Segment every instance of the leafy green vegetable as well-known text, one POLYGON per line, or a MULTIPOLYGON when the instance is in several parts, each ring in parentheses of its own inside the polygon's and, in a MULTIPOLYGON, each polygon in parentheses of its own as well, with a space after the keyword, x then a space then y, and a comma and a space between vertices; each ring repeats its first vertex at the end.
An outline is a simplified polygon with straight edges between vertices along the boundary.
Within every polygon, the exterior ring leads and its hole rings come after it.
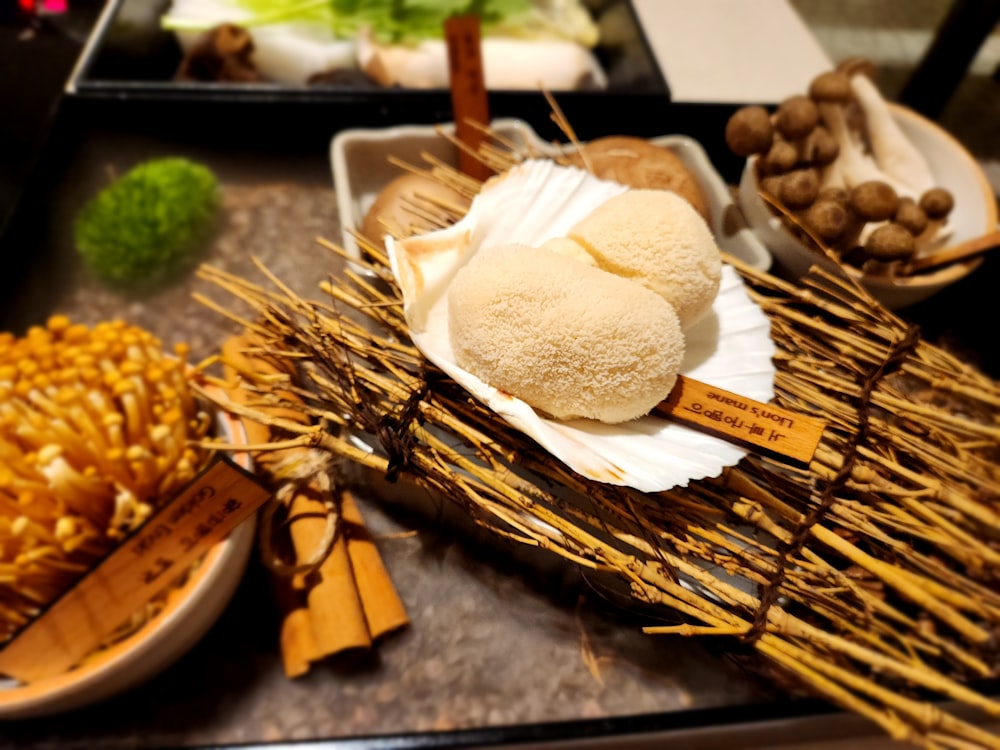
MULTIPOLYGON (((539 37, 570 38, 588 46, 596 44, 596 29, 586 10, 575 0, 537 3, 532 0, 292 0, 231 0, 232 5, 253 14, 234 22, 248 28, 280 23, 300 23, 321 24, 331 29, 336 38, 355 38, 361 29, 368 27, 380 41, 390 43, 416 43, 423 39, 442 38, 444 21, 455 15, 479 15, 483 36, 495 33, 526 38, 539 37)), ((211 25, 202 20, 191 20, 167 15, 162 21, 164 28, 176 30, 206 29, 211 25)))
POLYGON ((187 266, 207 236, 218 208, 218 184, 215 175, 207 167, 180 157, 167 157, 142 163, 101 191, 86 204, 76 218, 73 229, 76 248, 89 268, 105 281, 120 286, 149 286, 166 280, 187 266))
POLYGON ((500 23, 516 22, 517 17, 525 17, 531 14, 533 6, 532 0, 303 0, 289 4, 280 0, 235 0, 236 4, 254 14, 249 24, 297 21, 320 22, 328 24, 338 38, 352 38, 364 27, 370 27, 377 38, 383 41, 398 42, 414 42, 421 39, 442 37, 444 21, 455 15, 478 14, 485 34, 490 27, 500 23))

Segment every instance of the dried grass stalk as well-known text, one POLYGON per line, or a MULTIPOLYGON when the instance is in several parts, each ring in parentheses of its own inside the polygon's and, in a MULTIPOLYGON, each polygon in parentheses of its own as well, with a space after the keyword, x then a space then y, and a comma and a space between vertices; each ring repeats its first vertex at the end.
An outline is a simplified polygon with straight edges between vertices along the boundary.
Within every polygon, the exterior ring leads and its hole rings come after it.
MULTIPOLYGON (((497 418, 427 362, 409 340, 399 295, 381 250, 359 238, 368 259, 320 285, 326 298, 303 300, 261 267, 269 283, 259 285, 205 266, 202 278, 230 292, 248 312, 242 317, 222 309, 259 335, 271 356, 289 358, 299 373, 284 386, 301 398, 312 425, 282 419, 268 422, 288 443, 316 446, 394 479, 403 477, 460 505, 475 522, 504 539, 549 551, 591 571, 590 576, 628 595, 640 611, 669 624, 647 627, 649 634, 734 637, 760 655, 760 668, 879 725, 891 737, 929 748, 1000 747, 1000 738, 938 707, 937 700, 953 700, 987 717, 1000 717, 1000 703, 977 686, 997 676, 1000 629, 1000 418, 1000 385, 929 342, 846 278, 817 269, 797 286, 730 259, 771 321, 778 367, 775 403, 830 423, 811 466, 801 471, 753 454, 718 477, 656 495, 582 479, 497 418), (367 453, 348 434, 363 435, 379 450, 367 453)), ((488 163, 500 170, 525 156, 513 148, 487 146, 488 163)), ((284 406, 270 382, 260 384, 260 403, 284 406)), ((433 164, 427 171, 462 186, 446 165, 433 164)), ((222 403, 238 414, 246 408, 222 403)))

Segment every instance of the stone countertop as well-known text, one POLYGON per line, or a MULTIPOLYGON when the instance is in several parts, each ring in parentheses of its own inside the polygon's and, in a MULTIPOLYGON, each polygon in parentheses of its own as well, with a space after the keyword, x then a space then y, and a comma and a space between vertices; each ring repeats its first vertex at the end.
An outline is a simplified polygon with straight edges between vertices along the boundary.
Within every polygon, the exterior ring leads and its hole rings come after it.
MULTIPOLYGON (((297 681, 284 677, 278 652, 277 611, 270 597, 267 573, 255 558, 231 605, 207 636, 167 671, 126 695, 64 715, 6 723, 0 731, 0 748, 137 747, 162 747, 344 738, 475 729, 744 706, 775 700, 776 696, 730 660, 693 641, 642 635, 637 618, 594 588, 581 573, 545 556, 532 560, 465 531, 455 519, 413 511, 433 505, 394 501, 362 485, 356 489, 367 521, 413 622, 409 628, 387 638, 369 653, 328 660, 297 681)), ((58 311, 86 324, 119 316, 153 331, 167 346, 183 340, 192 346, 192 361, 213 354, 236 325, 192 298, 194 291, 224 301, 226 294, 193 276, 155 294, 132 298, 107 290, 82 267, 71 244, 70 218, 96 189, 140 159, 169 154, 197 158, 216 170, 222 185, 224 222, 202 261, 253 280, 264 281, 252 263, 255 258, 302 295, 315 296, 319 279, 338 272, 342 262, 314 241, 319 235, 339 242, 340 231, 332 182, 324 154, 227 155, 135 134, 105 133, 84 137, 45 207, 50 220, 38 228, 30 272, 4 308, 7 330, 37 322, 58 311)))

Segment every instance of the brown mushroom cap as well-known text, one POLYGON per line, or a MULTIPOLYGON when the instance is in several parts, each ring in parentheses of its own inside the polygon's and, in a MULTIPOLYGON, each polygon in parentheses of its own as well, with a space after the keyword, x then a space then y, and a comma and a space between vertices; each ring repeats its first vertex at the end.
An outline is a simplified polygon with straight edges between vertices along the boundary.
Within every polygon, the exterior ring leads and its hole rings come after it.
POLYGON ((815 201, 819 191, 819 179, 815 170, 807 168, 792 171, 782 177, 779 187, 779 199, 787 208, 795 210, 802 209, 810 205, 815 201))
POLYGON ((824 126, 818 125, 810 134, 806 140, 804 156, 807 161, 816 166, 825 166, 833 162, 839 155, 840 148, 838 143, 824 126))
POLYGON ((816 76, 811 83, 809 89, 809 97, 818 102, 845 102, 851 97, 851 89, 849 77, 846 73, 838 71, 829 71, 816 76))
POLYGON ((817 197, 817 201, 824 200, 829 200, 839 202, 846 206, 848 203, 849 193, 846 188, 833 186, 829 186, 821 189, 817 197))
POLYGON ((805 224, 821 239, 826 242, 832 242, 840 238, 845 232, 849 223, 849 211, 843 203, 833 200, 817 200, 808 209, 804 218, 805 224))
POLYGON ((859 56, 852 56, 844 59, 837 65, 836 70, 845 74, 849 77, 860 74, 868 77, 874 79, 877 72, 876 66, 873 60, 859 56))
POLYGON ((899 224, 916 236, 920 235, 926 228, 928 224, 928 218, 924 210, 918 206, 916 202, 911 198, 905 197, 900 199, 899 205, 894 218, 894 222, 899 224))
POLYGON ((782 180, 782 176, 774 175, 765 175, 759 179, 759 189, 771 196, 776 200, 780 200, 780 193, 782 180))
POLYGON ((707 195, 694 171, 669 147, 658 145, 640 137, 616 135, 598 138, 581 146, 580 150, 566 156, 570 164, 583 168, 589 167, 593 174, 602 179, 612 180, 635 189, 671 190, 684 198, 707 222, 711 222, 711 209, 707 195))
POLYGON ((241 82, 258 82, 266 80, 253 63, 254 43, 248 30, 233 23, 222 23, 199 36, 181 62, 176 73, 176 79, 180 81, 241 82))
POLYGON ((762 106, 750 105, 738 109, 728 120, 725 131, 725 138, 727 145, 733 153, 739 156, 746 157, 767 152, 771 146, 774 132, 774 128, 768 111, 762 106))
POLYGON ((931 188, 920 197, 919 206, 926 214, 929 219, 941 219, 948 215, 954 207, 954 199, 952 194, 947 190, 943 188, 931 188))
POLYGON ((800 140, 810 134, 819 122, 819 113, 815 102, 807 96, 801 95, 792 95, 780 103, 775 115, 775 126, 779 133, 787 139, 793 141, 800 140))
POLYGON ((890 219, 894 216, 899 203, 899 198, 894 188, 886 182, 879 180, 870 180, 857 185, 850 191, 849 204, 858 216, 866 221, 882 221, 890 219))
POLYGON ((432 228, 413 207, 437 203, 458 208, 467 208, 470 203, 469 199, 454 189, 424 175, 415 173, 405 173, 396 177, 381 190, 363 218, 360 232, 378 247, 382 247, 384 235, 393 233, 392 228, 397 227, 404 230, 410 228, 426 231, 432 228))
POLYGON ((793 169, 799 160, 798 150, 789 142, 779 138, 775 138, 769 150, 760 160, 760 166, 763 171, 769 174, 783 174, 793 169))
POLYGON ((910 258, 916 250, 915 238, 905 227, 895 223, 887 223, 877 228, 870 236, 865 244, 865 250, 870 257, 881 262, 888 262, 910 258))

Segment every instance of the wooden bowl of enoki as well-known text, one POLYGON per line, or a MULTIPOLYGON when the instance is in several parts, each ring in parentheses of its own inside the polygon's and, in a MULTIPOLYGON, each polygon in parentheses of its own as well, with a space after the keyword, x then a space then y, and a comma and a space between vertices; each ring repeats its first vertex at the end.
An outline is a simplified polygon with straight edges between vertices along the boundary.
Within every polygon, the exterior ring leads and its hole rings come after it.
MULTIPOLYGON (((39 616, 56 614, 53 605, 112 553, 208 464, 216 436, 228 444, 241 443, 242 428, 225 414, 217 413, 193 397, 183 348, 167 355, 152 334, 120 322, 100 323, 91 329, 58 316, 18 337, 6 333, 0 339, 0 446, 5 460, 0 475, 0 602, 0 625, 3 642, 0 661, 39 616)), ((226 538, 211 545, 199 559, 166 585, 146 606, 109 625, 103 642, 67 670, 38 679, 16 679, 5 674, 0 684, 0 718, 13 719, 58 713, 102 700, 143 682, 173 662, 201 638, 225 608, 242 576, 254 541, 253 521, 242 523, 226 538)), ((233 455, 236 464, 249 468, 247 455, 233 455)))
POLYGON ((797 279, 815 265, 841 269, 889 309, 899 309, 922 301, 971 274, 982 262, 982 252, 999 243, 997 235, 997 202, 983 169, 960 142, 935 123, 905 107, 883 100, 865 72, 842 68, 815 78, 808 95, 790 96, 771 114, 774 136, 766 151, 752 152, 753 131, 763 122, 761 108, 746 108, 731 119, 726 135, 732 149, 748 157, 738 190, 738 204, 753 232, 774 255, 779 271, 797 279), (807 111, 813 105, 820 118, 812 132, 796 140, 782 136, 782 123, 795 136, 794 110, 807 111), (823 85, 838 77, 851 83, 843 99, 824 97, 823 85), (831 145, 829 162, 822 157, 824 139, 831 145))

